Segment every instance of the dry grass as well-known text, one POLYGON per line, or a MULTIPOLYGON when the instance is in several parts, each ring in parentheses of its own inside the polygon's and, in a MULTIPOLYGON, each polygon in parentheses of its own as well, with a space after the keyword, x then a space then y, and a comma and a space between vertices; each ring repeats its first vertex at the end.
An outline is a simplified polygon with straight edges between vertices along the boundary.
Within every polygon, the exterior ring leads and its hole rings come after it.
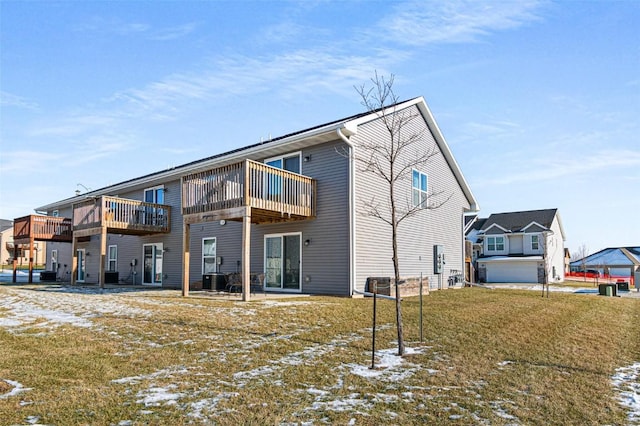
MULTIPOLYGON (((626 413, 616 401, 610 378, 616 369, 640 360, 640 300, 554 293, 547 299, 532 291, 468 289, 435 292, 424 299, 424 343, 418 342, 418 298, 409 298, 403 303, 407 346, 421 350, 405 358, 402 367, 379 369, 377 378, 364 377, 353 372, 370 364, 371 300, 318 297, 284 300, 280 303, 216 301, 204 298, 181 299, 176 292, 96 295, 55 293, 0 286, 0 301, 7 296, 15 303, 37 304, 42 298, 50 309, 75 313, 90 312, 90 326, 62 325, 54 327, 50 320, 36 319, 20 326, 0 327, 0 396, 11 390, 16 382, 29 389, 0 400, 1 424, 26 424, 29 420, 48 425, 209 424, 300 424, 304 423, 367 424, 626 424, 626 413)), ((393 303, 381 300, 378 305, 378 349, 394 348, 393 303)), ((13 318, 11 303, 0 304, 0 321, 13 318)))

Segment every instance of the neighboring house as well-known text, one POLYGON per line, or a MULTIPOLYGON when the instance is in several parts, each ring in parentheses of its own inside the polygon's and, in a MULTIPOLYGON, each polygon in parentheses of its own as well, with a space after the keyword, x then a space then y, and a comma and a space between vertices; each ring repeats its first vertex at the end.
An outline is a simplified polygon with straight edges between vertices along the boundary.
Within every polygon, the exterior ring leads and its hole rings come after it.
POLYGON ((18 265, 29 265, 29 261, 31 254, 33 257, 33 263, 39 265, 45 263, 46 247, 46 242, 40 242, 34 243, 32 252, 30 252, 29 245, 14 242, 14 223, 12 220, 0 219, 0 264, 7 265, 13 264, 14 255, 18 265))
MULTIPOLYGON (((102 283, 106 281, 141 285, 182 288, 184 295, 207 274, 236 273, 259 275, 264 291, 342 295, 349 296, 364 289, 368 277, 393 276, 391 228, 377 219, 362 214, 362 201, 386 194, 388 187, 379 179, 356 168, 353 153, 359 140, 375 138, 385 144, 385 135, 378 112, 367 112, 123 182, 39 207, 36 211, 45 213, 49 219, 71 223, 73 237, 48 244, 48 259, 69 267, 71 282, 102 283)), ((443 277, 462 273, 464 265, 464 215, 477 211, 477 203, 422 97, 393 105, 396 114, 407 112, 418 114, 411 128, 425 131, 420 148, 439 152, 426 166, 412 172, 420 178, 399 182, 396 190, 402 201, 415 199, 416 192, 427 194, 434 188, 450 198, 439 208, 422 212, 404 221, 399 228, 399 259, 402 275, 409 277, 424 275, 433 285, 437 280, 433 261, 434 245, 442 246, 446 261, 443 277)), ((246 292, 248 279, 242 283, 246 292)))
POLYGON ((565 267, 565 235, 559 213, 556 209, 537 210, 494 214, 485 219, 478 220, 476 225, 467 232, 467 238, 471 240, 479 252, 476 261, 477 277, 479 282, 506 283, 540 283, 564 281, 565 267))
POLYGON ((597 275, 611 277, 629 277, 633 280, 636 275, 640 274, 640 246, 634 247, 619 247, 607 248, 578 260, 576 260, 570 263, 570 268, 572 272, 589 273, 597 272, 597 275))

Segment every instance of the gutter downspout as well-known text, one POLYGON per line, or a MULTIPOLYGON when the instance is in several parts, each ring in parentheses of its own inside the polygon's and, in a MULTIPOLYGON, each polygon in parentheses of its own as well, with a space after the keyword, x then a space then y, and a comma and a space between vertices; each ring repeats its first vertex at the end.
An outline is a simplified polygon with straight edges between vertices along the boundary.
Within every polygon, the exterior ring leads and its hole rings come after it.
MULTIPOLYGON (((355 201, 355 166, 354 162, 355 148, 352 142, 342 132, 341 128, 339 126, 336 130, 337 135, 349 146, 349 187, 348 192, 349 228, 349 296, 352 298, 356 290, 355 286, 356 280, 356 244, 355 240, 356 236, 356 228, 355 201)), ((354 135, 357 128, 353 131, 346 129, 354 135)))

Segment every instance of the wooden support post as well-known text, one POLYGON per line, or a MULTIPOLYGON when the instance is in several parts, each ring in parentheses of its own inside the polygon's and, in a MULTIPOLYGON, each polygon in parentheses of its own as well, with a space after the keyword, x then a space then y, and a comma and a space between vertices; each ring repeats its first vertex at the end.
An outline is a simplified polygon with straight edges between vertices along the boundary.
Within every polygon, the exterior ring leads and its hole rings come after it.
POLYGON ((14 241, 14 248, 13 267, 13 281, 11 282, 16 283, 17 281, 17 273, 18 253, 18 246, 14 241))
POLYGON ((250 250, 251 246, 250 242, 251 220, 251 207, 247 206, 245 214, 243 216, 243 229, 242 233, 243 237, 242 249, 242 301, 250 301, 250 250))
POLYGON ((77 243, 78 245, 77 237, 73 236, 72 249, 72 255, 71 276, 71 284, 74 285, 76 284, 77 278, 78 259, 77 256, 77 243))
POLYGON ((99 287, 104 290, 105 272, 106 268, 105 266, 106 262, 107 242, 107 228, 103 225, 101 230, 100 241, 100 253, 99 260, 100 258, 99 273, 99 287))
POLYGON ((28 282, 31 283, 33 282, 33 274, 34 246, 35 242, 33 236, 31 236, 29 244, 29 277, 28 282))
POLYGON ((182 297, 189 297, 189 279, 190 257, 190 224, 186 223, 183 223, 183 245, 182 266, 183 270, 182 289, 182 297))

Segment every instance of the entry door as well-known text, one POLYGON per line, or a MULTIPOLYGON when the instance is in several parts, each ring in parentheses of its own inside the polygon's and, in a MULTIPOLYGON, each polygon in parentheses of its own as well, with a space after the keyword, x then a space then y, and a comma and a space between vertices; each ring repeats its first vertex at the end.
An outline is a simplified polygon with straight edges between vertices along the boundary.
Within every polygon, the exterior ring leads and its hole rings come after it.
POLYGON ((86 260, 85 249, 78 249, 76 254, 77 256, 77 272, 76 281, 81 283, 85 283, 86 269, 86 260))
POLYGON ((297 233, 295 234, 273 235, 265 236, 265 285, 266 289, 299 292, 301 291, 301 234, 297 233))
POLYGON ((163 273, 162 269, 163 265, 163 243, 155 243, 153 244, 145 244, 143 247, 143 285, 162 286, 162 277, 163 273))

